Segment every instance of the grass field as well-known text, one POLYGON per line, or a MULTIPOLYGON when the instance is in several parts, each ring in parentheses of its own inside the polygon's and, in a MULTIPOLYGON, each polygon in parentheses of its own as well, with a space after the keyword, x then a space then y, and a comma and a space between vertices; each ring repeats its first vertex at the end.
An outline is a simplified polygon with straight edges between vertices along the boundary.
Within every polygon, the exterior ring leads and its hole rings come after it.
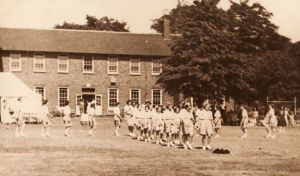
POLYGON ((1 123, 0 128, 0 175, 25 175, 29 176, 42 175, 181 175, 268 175, 272 176, 277 175, 300 175, 300 127, 287 129, 286 134, 278 136, 277 139, 269 140, 264 138, 265 133, 264 129, 259 127, 250 129, 248 139, 241 140, 239 137, 240 131, 238 127, 222 127, 222 137, 213 139, 212 144, 213 148, 225 148, 231 151, 230 155, 213 154, 209 151, 204 151, 200 149, 200 137, 195 137, 193 145, 194 149, 192 151, 176 148, 168 148, 164 146, 143 142, 136 141, 127 136, 127 128, 124 123, 119 137, 112 136, 113 128, 113 121, 110 119, 98 119, 98 126, 93 137, 87 135, 88 126, 81 127, 77 119, 73 121, 73 128, 71 131, 72 136, 68 138, 63 136, 63 125, 60 119, 55 119, 51 130, 52 138, 44 138, 40 137, 41 125, 28 124, 25 131, 28 137, 24 138, 14 138, 14 124, 7 131, 1 123))

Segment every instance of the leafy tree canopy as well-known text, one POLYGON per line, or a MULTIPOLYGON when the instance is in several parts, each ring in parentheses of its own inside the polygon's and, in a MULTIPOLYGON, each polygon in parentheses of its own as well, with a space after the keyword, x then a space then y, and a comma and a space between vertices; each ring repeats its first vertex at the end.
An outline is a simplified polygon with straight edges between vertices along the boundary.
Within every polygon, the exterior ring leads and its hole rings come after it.
POLYGON ((294 78, 294 61, 287 49, 290 44, 288 37, 277 34, 278 27, 270 21, 272 14, 266 10, 263 6, 258 3, 250 5, 247 0, 238 3, 232 2, 231 8, 226 11, 216 7, 220 0, 204 0, 200 1, 196 1, 191 5, 179 5, 168 14, 163 16, 159 19, 154 20, 152 27, 159 32, 162 30, 160 23, 165 17, 171 20, 171 32, 180 31, 181 36, 174 39, 171 45, 172 55, 164 60, 163 72, 160 76, 158 82, 162 84, 168 93, 175 95, 181 93, 186 96, 192 96, 201 101, 206 98, 216 98, 224 96, 229 96, 240 102, 249 102, 257 100, 264 100, 266 96, 281 97, 291 96, 289 89, 289 85, 294 78))
POLYGON ((61 25, 55 25, 54 28, 59 29, 66 29, 85 30, 90 30, 109 31, 128 32, 129 32, 129 29, 126 22, 121 22, 115 19, 105 16, 99 19, 95 18, 97 17, 87 15, 86 18, 86 24, 80 24, 65 22, 61 25))

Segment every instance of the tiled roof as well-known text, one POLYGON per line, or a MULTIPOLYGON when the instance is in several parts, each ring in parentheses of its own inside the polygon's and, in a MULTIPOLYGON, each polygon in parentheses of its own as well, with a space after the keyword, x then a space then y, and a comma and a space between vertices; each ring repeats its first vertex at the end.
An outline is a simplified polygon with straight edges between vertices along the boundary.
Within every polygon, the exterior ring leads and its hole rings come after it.
POLYGON ((37 29, 27 29, 5 28, 0 28, 0 48, 3 50, 30 51, 57 52, 83 53, 106 54, 131 55, 165 56, 170 55, 170 49, 168 45, 168 41, 164 40, 161 34, 143 34, 120 32, 87 31, 75 30, 67 30, 55 29, 51 30, 37 29))

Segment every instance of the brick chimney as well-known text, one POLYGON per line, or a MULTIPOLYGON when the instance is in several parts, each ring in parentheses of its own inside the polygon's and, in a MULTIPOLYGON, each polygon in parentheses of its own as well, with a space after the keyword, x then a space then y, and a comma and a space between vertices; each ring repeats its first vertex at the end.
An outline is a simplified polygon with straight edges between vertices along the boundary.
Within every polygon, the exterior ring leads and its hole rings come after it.
POLYGON ((163 31, 162 35, 164 39, 165 40, 169 40, 170 38, 170 23, 168 19, 166 18, 164 18, 163 23, 163 31))

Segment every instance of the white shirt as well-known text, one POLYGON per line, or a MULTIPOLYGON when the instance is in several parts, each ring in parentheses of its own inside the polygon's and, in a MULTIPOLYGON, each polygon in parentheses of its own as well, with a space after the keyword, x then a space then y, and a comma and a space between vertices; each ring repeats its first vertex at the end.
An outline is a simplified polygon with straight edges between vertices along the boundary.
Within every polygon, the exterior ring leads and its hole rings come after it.
POLYGON ((113 108, 113 114, 116 115, 120 116, 120 108, 116 106, 116 107, 113 108))
POLYGON ((213 119, 213 115, 212 111, 208 110, 204 110, 203 113, 203 117, 200 119, 207 120, 212 120, 213 119))
POLYGON ((132 106, 130 105, 126 105, 125 104, 124 109, 125 114, 130 115, 128 114, 132 114, 132 110, 131 112, 132 106))
POLYGON ((216 118, 220 118, 221 116, 221 114, 219 110, 216 110, 215 114, 214 112, 214 117, 216 118))
POLYGON ((243 109, 242 112, 242 118, 248 118, 248 113, 246 109, 243 109))

